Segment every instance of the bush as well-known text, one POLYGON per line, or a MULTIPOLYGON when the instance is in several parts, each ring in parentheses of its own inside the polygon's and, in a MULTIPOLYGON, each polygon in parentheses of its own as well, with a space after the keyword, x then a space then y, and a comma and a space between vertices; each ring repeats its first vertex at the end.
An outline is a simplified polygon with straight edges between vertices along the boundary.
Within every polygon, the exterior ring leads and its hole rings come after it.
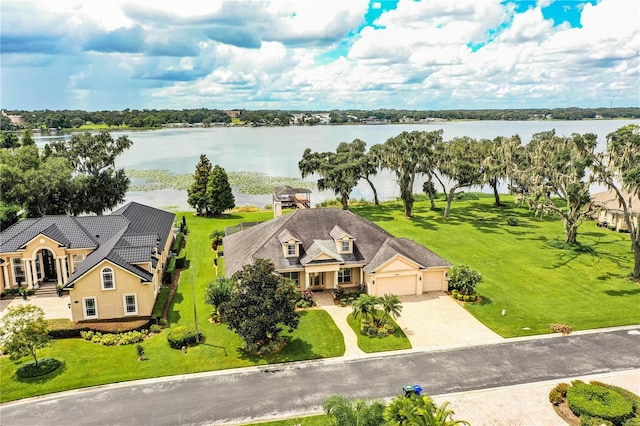
POLYGON ((482 276, 479 272, 474 270, 468 265, 461 265, 453 266, 449 273, 449 287, 453 290, 457 290, 464 295, 469 295, 474 293, 475 288, 482 280, 482 276))
POLYGON ((196 332, 195 327, 191 326, 178 326, 168 330, 167 336, 167 340, 170 346, 175 349, 180 349, 184 346, 192 345, 197 343, 202 337, 202 333, 196 332))
POLYGON ((340 300, 343 298, 344 294, 344 289, 339 287, 339 288, 334 289, 332 292, 334 299, 340 300))
POLYGON ((562 333, 563 335, 567 335, 571 333, 572 332, 572 328, 568 325, 563 323, 554 323, 549 325, 550 328, 553 333, 562 333))
POLYGON ((61 363, 59 360, 52 358, 44 358, 39 361, 37 367, 35 362, 30 362, 19 367, 16 372, 16 375, 21 378, 30 378, 42 376, 47 374, 55 370, 60 367, 61 363))
POLYGON ((616 426, 611 422, 609 421, 601 418, 582 415, 584 416, 580 416, 580 426, 616 426))
POLYGON ((569 385, 566 383, 560 383, 554 387, 551 391, 549 395, 549 400, 552 404, 557 405, 565 401, 566 397, 567 390, 569 389, 569 385))
POLYGON ((167 265, 165 273, 163 277, 163 283, 166 284, 170 284, 173 282, 175 273, 176 265, 176 259, 175 257, 171 257, 167 265))
POLYGON ((186 251, 185 249, 181 249, 179 254, 176 258, 175 265, 176 269, 182 269, 185 267, 186 257, 186 251))
MULTIPOLYGON (((640 417, 635 417, 627 420, 623 423, 623 426, 640 426, 640 417)), ((636 415, 638 415, 637 413, 636 415)))
POLYGON ((152 324, 150 327, 150 332, 153 333, 161 333, 163 329, 163 327, 159 324, 152 324))
POLYGON ((155 303, 154 307, 152 311, 151 318, 152 320, 156 321, 161 317, 169 295, 169 287, 161 287, 155 303))
POLYGON ((100 344, 106 346, 118 346, 127 345, 143 341, 149 331, 142 329, 144 330, 135 330, 123 333, 105 333, 95 332, 91 330, 81 332, 80 334, 83 339, 90 341, 93 343, 100 344))
POLYGON ((454 199, 457 201, 476 200, 480 199, 480 194, 473 192, 463 192, 456 194, 454 199))
POLYGON ((627 390, 626 389, 596 381, 589 382, 594 385, 601 386, 613 390, 632 403, 633 409, 635 414, 640 416, 640 397, 634 393, 627 390))
POLYGON ((599 418, 613 422, 615 424, 620 424, 627 419, 633 416, 633 404, 613 390, 597 385, 581 383, 578 382, 568 389, 566 397, 567 403, 573 412, 579 416, 599 417, 599 418))
POLYGON ((507 224, 510 226, 518 226, 519 222, 518 223, 518 218, 515 216, 509 216, 507 219, 507 224))
POLYGON ((182 249, 184 241, 184 235, 182 232, 178 232, 175 237, 171 250, 172 252, 177 253, 182 249))

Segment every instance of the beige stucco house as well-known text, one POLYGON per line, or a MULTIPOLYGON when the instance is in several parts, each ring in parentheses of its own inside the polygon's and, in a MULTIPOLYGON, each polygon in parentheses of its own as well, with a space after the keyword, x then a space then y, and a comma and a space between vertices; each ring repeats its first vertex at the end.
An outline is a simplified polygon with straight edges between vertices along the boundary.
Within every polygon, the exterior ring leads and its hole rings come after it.
MULTIPOLYGON (((618 231, 623 231, 628 232, 628 227, 625 219, 623 210, 615 192, 611 190, 597 193, 591 196, 591 202, 593 207, 596 211, 596 220, 598 225, 618 231)), ((631 210, 633 219, 637 225, 640 215, 640 199, 636 196, 631 195, 627 193, 622 193, 628 208, 631 210)))
POLYGON ((76 321, 88 321, 141 318, 150 316, 161 284, 162 277, 173 240, 174 214, 137 203, 131 202, 109 215, 75 217, 60 215, 22 220, 0 233, 0 287, 7 289, 21 285, 31 288, 60 285, 69 290, 72 319, 76 321))
POLYGON ((406 238, 396 238, 375 224, 351 212, 332 208, 299 209, 292 213, 227 236, 223 240, 225 255, 226 275, 230 276, 247 264, 251 264, 259 258, 272 260, 277 272, 296 281, 301 289, 330 290, 340 287, 348 289, 364 284, 369 294, 376 295, 392 294, 401 295, 415 295, 431 291, 446 291, 448 287, 447 274, 451 264, 426 248, 406 238))

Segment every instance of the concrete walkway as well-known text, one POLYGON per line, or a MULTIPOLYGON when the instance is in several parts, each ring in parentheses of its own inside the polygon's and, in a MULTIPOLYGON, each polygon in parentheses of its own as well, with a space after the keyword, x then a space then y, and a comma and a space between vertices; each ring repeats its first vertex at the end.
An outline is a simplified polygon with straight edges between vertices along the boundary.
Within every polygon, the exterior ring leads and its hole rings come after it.
POLYGON ((314 293, 314 300, 318 306, 328 312, 332 319, 343 335, 345 344, 345 351, 344 356, 356 356, 365 354, 357 345, 357 337, 355 333, 347 323, 347 317, 352 310, 351 306, 345 307, 335 305, 331 291, 314 293))

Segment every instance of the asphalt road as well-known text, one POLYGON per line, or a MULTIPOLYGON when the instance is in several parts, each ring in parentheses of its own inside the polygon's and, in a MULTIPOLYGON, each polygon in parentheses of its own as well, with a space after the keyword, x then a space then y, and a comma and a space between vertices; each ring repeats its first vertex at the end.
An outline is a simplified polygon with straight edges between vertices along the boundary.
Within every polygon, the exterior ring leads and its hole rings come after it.
POLYGON ((0 407, 1 426, 34 425, 194 425, 250 422, 254 418, 270 415, 279 416, 317 411, 329 395, 340 394, 354 398, 389 398, 401 393, 403 384, 420 384, 426 393, 433 395, 498 387, 579 376, 629 370, 640 368, 640 326, 633 330, 621 330, 527 340, 518 340, 497 344, 436 351, 424 351, 349 359, 342 358, 285 364, 144 381, 62 394, 5 404, 0 407))

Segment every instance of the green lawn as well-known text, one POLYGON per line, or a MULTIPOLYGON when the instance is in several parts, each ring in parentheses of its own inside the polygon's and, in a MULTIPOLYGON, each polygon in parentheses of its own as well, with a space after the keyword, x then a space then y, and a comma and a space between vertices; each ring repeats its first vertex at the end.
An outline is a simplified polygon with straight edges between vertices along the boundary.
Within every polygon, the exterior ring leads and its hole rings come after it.
POLYGON ((492 198, 453 202, 450 220, 442 220, 444 201, 438 200, 438 211, 430 211, 428 202, 422 196, 414 207, 414 217, 410 219, 403 216, 402 206, 399 202, 355 207, 353 211, 375 222, 396 236, 410 238, 431 249, 454 264, 467 263, 482 273, 484 281, 477 288, 484 301, 479 304, 466 304, 467 309, 477 318, 503 337, 549 333, 549 323, 566 323, 576 330, 635 324, 640 323, 640 286, 628 278, 632 270, 633 255, 630 250, 629 236, 596 227, 594 222, 585 222, 579 229, 578 241, 586 248, 583 252, 554 248, 553 243, 565 241, 560 219, 552 216, 536 217, 527 208, 515 206, 513 197, 504 197, 506 207, 494 207, 492 198), (507 226, 508 216, 518 216, 520 226, 507 226), (500 315, 505 308, 506 316, 500 315))
POLYGON ((325 415, 315 415, 317 416, 298 417, 286 420, 270 421, 269 422, 253 423, 247 426, 292 426, 296 425, 303 426, 326 426, 329 422, 329 417, 325 415))
MULTIPOLYGON (((205 338, 204 343, 189 349, 186 354, 170 348, 164 332, 147 340, 143 344, 148 361, 138 361, 135 345, 112 347, 102 346, 79 339, 54 340, 50 347, 38 352, 39 357, 53 357, 63 361, 63 368, 39 379, 18 380, 14 374, 18 367, 5 356, 0 360, 1 402, 66 390, 115 382, 163 376, 320 358, 342 356, 345 350, 342 335, 326 311, 313 309, 301 312, 300 326, 290 335, 291 341, 280 353, 264 357, 249 356, 240 350, 242 340, 223 324, 212 324, 207 320, 213 308, 203 302, 204 287, 216 277, 208 236, 212 230, 234 225, 240 222, 267 219, 273 217, 271 212, 234 214, 224 219, 206 219, 187 214, 187 221, 190 231, 188 238, 188 257, 195 271, 193 283, 196 290, 198 325, 205 338)), ((190 270, 184 270, 181 275, 179 287, 170 310, 170 326, 194 324, 192 277, 190 270)))
POLYGON ((380 352, 407 349, 411 349, 411 343, 404 333, 401 328, 396 325, 396 330, 393 335, 390 335, 383 338, 368 336, 360 330, 360 319, 354 319, 353 314, 349 314, 347 318, 347 322, 357 336, 358 347, 366 353, 380 352))

